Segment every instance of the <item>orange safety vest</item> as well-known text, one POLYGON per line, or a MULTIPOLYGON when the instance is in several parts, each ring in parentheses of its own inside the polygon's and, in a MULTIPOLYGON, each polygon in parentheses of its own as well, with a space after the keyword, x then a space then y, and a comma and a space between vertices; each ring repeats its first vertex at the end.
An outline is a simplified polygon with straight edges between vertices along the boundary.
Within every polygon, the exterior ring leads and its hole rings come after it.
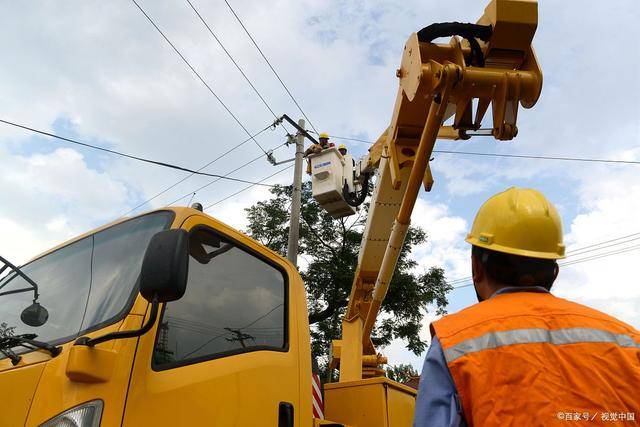
POLYGON ((469 426, 494 426, 575 425, 573 421, 590 425, 636 425, 640 420, 640 333, 632 327, 599 311, 544 293, 518 292, 501 294, 432 323, 430 332, 438 337, 469 426))

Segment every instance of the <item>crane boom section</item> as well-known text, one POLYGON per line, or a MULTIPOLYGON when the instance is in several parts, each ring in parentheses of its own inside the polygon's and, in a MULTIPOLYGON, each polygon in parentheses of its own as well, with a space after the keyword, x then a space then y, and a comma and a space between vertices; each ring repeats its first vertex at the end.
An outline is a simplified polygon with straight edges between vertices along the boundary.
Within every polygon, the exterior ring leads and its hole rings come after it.
POLYGON ((449 23, 432 25, 410 36, 404 48, 401 66, 398 70, 399 88, 390 125, 371 148, 367 159, 368 167, 377 170, 377 178, 366 223, 348 307, 343 322, 343 339, 334 341, 332 366, 340 366, 340 381, 349 381, 382 374, 379 364, 384 360, 376 351, 370 337, 379 311, 389 286, 409 225, 411 216, 421 184, 428 192, 433 184, 432 174, 428 165, 436 139, 467 139, 482 131, 498 140, 510 140, 516 136, 518 104, 528 109, 535 105, 542 89, 542 73, 531 44, 537 25, 537 2, 533 0, 492 0, 476 24, 449 23), (480 126, 490 105, 492 109, 492 128, 484 130, 480 126), (452 36, 448 44, 433 44, 433 38, 452 36), (448 119, 452 119, 450 125, 443 126, 448 119))

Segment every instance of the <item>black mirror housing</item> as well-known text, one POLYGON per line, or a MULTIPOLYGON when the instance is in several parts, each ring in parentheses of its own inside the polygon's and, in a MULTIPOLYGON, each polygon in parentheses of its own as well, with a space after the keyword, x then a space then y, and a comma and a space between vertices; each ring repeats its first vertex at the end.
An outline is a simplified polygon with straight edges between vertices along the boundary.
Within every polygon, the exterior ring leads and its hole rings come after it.
POLYGON ((160 231, 152 237, 145 253, 141 269, 140 284, 140 293, 146 300, 151 301, 156 297, 158 302, 167 302, 180 299, 185 293, 188 275, 189 257, 189 236, 186 230, 180 229, 160 231))
POLYGON ((23 310, 21 314, 21 318, 22 322, 29 326, 34 327, 39 327, 43 325, 47 322, 49 316, 48 311, 45 307, 35 301, 34 303, 23 310))

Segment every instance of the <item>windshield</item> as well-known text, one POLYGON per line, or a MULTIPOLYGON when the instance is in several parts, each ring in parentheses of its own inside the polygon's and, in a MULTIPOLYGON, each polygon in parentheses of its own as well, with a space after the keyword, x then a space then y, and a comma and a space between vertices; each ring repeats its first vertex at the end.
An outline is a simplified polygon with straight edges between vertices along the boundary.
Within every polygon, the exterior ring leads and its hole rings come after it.
MULTIPOLYGON (((88 331, 101 327, 119 320, 129 308, 134 298, 143 257, 151 237, 158 232, 168 228, 173 217, 172 212, 157 212, 124 222, 86 237, 31 262, 20 269, 38 285, 40 295, 37 302, 47 309, 49 318, 42 326, 32 327, 22 322, 20 317, 23 310, 33 303, 34 294, 30 291, 0 296, 0 337, 28 333, 37 334, 37 340, 57 344, 71 340, 88 331)), ((0 292, 31 287, 24 279, 13 272, 0 279, 0 292)))

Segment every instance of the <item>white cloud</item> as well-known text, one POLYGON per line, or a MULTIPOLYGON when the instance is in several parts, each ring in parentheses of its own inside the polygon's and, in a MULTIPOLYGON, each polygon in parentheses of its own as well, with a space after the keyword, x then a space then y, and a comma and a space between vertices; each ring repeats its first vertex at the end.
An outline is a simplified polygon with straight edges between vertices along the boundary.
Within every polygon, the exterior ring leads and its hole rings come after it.
MULTIPOLYGON (((250 206, 261 200, 268 199, 270 195, 267 188, 263 187, 254 187, 249 190, 231 198, 207 210, 207 213, 219 220, 239 230, 244 230, 248 224, 245 209, 250 206)), ((222 195, 220 199, 227 196, 222 195)))
POLYGON ((418 198, 412 217, 412 225, 421 227, 428 235, 426 244, 415 248, 413 255, 418 262, 420 268, 425 270, 431 267, 444 267, 449 280, 467 276, 469 272, 469 247, 464 241, 468 228, 467 221, 459 216, 452 215, 449 208, 441 203, 433 203, 424 198, 418 198))
MULTIPOLYGON (((591 306, 619 318, 624 321, 640 329, 640 288, 637 276, 637 265, 640 258, 640 226, 637 215, 640 210, 640 183, 637 178, 637 171, 628 169, 607 174, 603 172, 584 180, 584 184, 581 189, 582 201, 582 210, 571 222, 566 240, 569 244, 569 250, 583 247, 629 235, 633 236, 589 248, 570 254, 566 262, 593 259, 561 268, 561 272, 555 288, 557 294, 591 306), (597 259, 597 256, 634 247, 636 250, 614 254, 597 259)), ((627 157, 631 160, 640 160, 640 150, 636 150, 627 157)))
POLYGON ((22 224, 14 220, 0 217, 0 228, 4 234, 0 240, 0 254, 14 264, 20 265, 38 253, 43 251, 56 244, 55 236, 49 233, 44 236, 36 231, 30 224, 22 224))
POLYGON ((0 185, 3 189, 0 199, 0 228, 3 232, 0 249, 0 254, 18 263, 22 262, 53 245, 96 226, 102 221, 109 220, 124 208, 128 200, 128 193, 125 185, 105 173, 89 168, 81 154, 74 150, 64 148, 56 150, 48 154, 17 155, 3 150, 0 154, 0 185))
MULTIPOLYGON (((469 247, 464 241, 468 228, 467 222, 463 218, 451 214, 450 210, 446 205, 439 203, 431 203, 428 199, 418 198, 412 217, 412 225, 421 227, 427 232, 428 238, 426 243, 415 248, 413 252, 413 257, 418 263, 418 269, 422 272, 431 267, 443 267, 449 280, 468 276, 470 271, 469 262, 469 247)), ((388 357, 390 364, 409 363, 420 373, 425 354, 417 355, 406 349, 405 344, 402 340, 396 339, 389 345, 382 349, 383 354, 388 357)), ((425 315, 420 333, 420 339, 430 342, 429 324, 441 316, 435 315, 435 307, 427 306, 423 311, 425 315)))

